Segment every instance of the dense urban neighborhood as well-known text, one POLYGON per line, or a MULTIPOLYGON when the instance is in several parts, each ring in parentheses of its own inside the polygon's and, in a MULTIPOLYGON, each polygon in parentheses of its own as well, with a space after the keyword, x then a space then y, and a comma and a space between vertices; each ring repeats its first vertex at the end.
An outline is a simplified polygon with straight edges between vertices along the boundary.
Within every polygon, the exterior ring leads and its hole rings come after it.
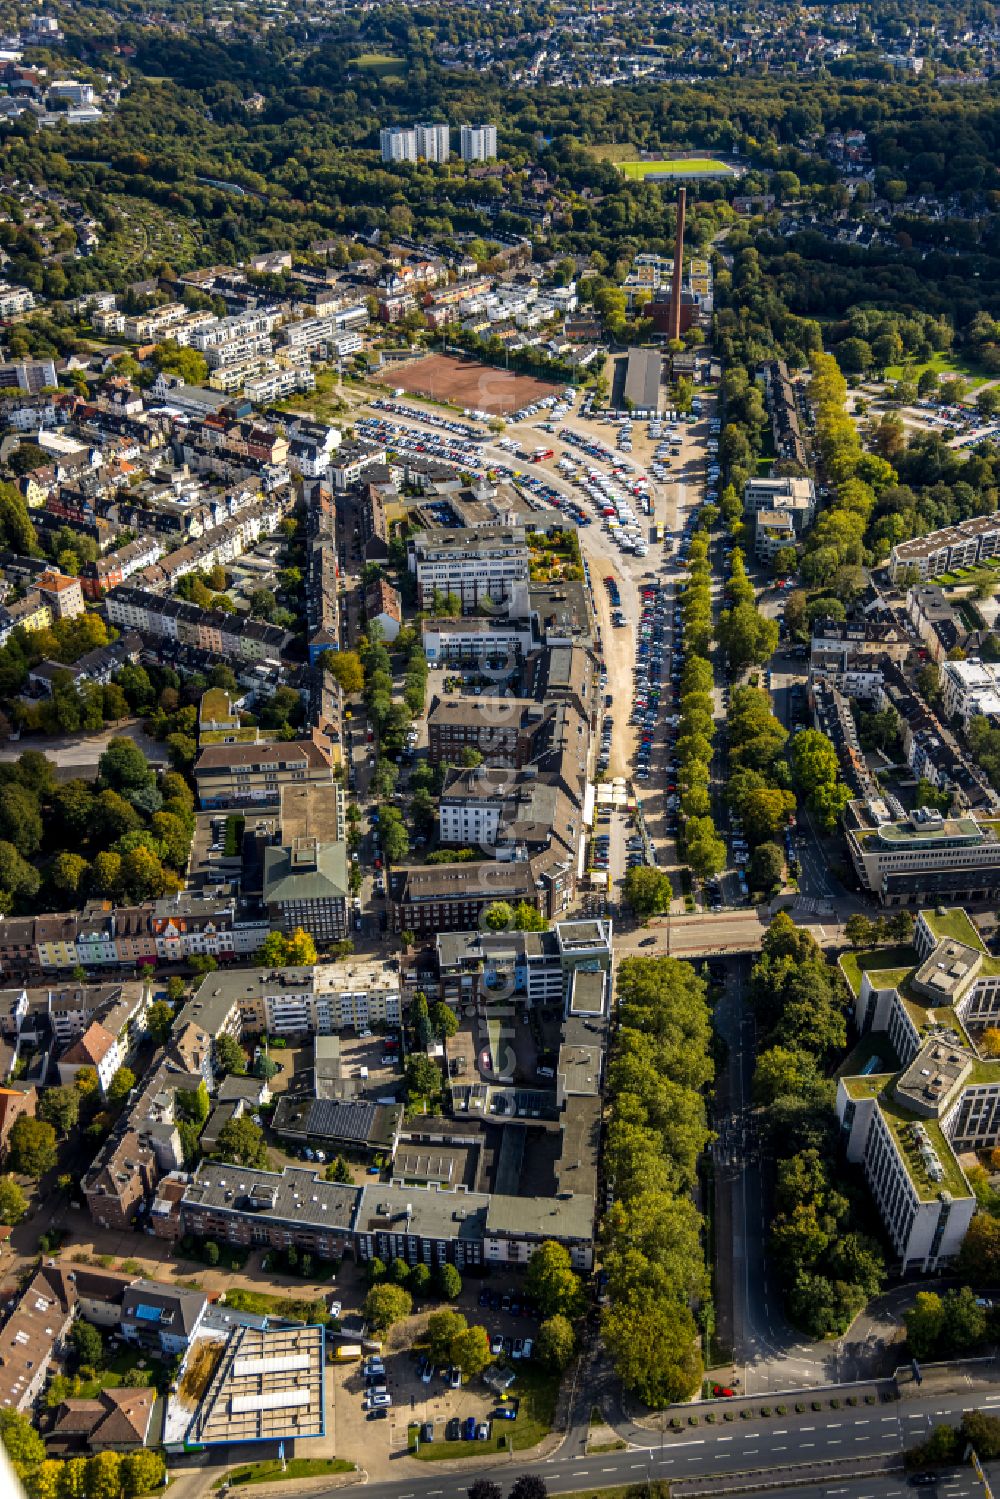
POLYGON ((993 5, 791 6, 787 0, 589 7, 410 4, 68 5, 0 7, 0 1494, 25 1499, 198 1499, 255 1487, 263 1499, 365 1486, 379 1499, 684 1499, 765 1492, 819 1499, 990 1498, 1000 1460, 1000 23, 993 5))

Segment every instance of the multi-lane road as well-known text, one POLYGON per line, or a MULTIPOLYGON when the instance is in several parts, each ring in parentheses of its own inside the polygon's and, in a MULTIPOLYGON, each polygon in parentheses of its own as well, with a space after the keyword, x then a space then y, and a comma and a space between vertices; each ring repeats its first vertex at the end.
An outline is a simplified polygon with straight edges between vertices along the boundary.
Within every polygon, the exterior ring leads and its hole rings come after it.
MULTIPOLYGON (((797 1399, 809 1408, 797 1413, 794 1396, 787 1400, 787 1414, 742 1419, 740 1402, 733 1403, 731 1420, 690 1428, 678 1433, 627 1426, 628 1445, 621 1451, 586 1454, 568 1438, 549 1459, 525 1462, 515 1454, 500 1460, 433 1465, 426 1472, 402 1455, 398 1479, 365 1485, 379 1499, 464 1499, 475 1477, 492 1476, 502 1482, 525 1471, 541 1476, 552 1493, 592 1490, 659 1479, 674 1483, 713 1476, 724 1490, 727 1475, 755 1474, 757 1479, 771 1471, 777 1481, 792 1468, 816 1498, 839 1494, 844 1499, 890 1499, 907 1488, 900 1475, 855 1478, 867 1468, 877 1470, 888 1459, 899 1462, 904 1452, 923 1441, 936 1423, 958 1424, 964 1410, 975 1408, 1000 1414, 1000 1386, 985 1386, 952 1394, 933 1393, 914 1398, 814 1412, 808 1399, 797 1399), (838 1465, 840 1476, 823 1466, 838 1465)), ((950 1499, 973 1493, 968 1472, 959 1471, 941 1479, 938 1492, 950 1499)), ((789 1476, 788 1491, 803 1493, 789 1476)))

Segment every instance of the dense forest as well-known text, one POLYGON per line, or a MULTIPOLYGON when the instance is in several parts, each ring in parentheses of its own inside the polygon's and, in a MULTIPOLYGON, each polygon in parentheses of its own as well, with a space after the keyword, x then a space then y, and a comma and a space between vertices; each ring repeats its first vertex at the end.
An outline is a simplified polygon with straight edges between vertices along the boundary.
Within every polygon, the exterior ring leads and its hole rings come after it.
MULTIPOLYGON (((15 223, 1 226, 15 277, 53 295, 81 292, 135 275, 115 258, 116 233, 146 203, 186 230, 161 258, 176 270, 281 246, 302 249, 334 232, 409 234, 446 243, 459 237, 529 236, 537 261, 569 253, 589 258, 599 272, 628 262, 638 249, 670 251, 674 188, 624 179, 601 150, 619 144, 652 151, 685 148, 737 153, 750 164, 743 182, 701 181, 689 212, 692 243, 704 247, 732 217, 727 198, 781 184, 780 198, 796 194, 830 211, 851 202, 835 167, 820 148, 825 131, 865 129, 875 174, 865 189, 900 205, 890 234, 871 249, 837 243, 807 227, 789 237, 773 216, 760 225, 756 243, 769 295, 797 316, 845 315, 860 302, 941 312, 959 329, 980 310, 1000 307, 997 212, 1000 207, 1000 105, 988 84, 955 88, 922 79, 880 84, 833 75, 733 77, 585 89, 511 84, 492 72, 439 64, 437 50, 458 23, 451 9, 386 7, 376 11, 221 30, 192 7, 177 8, 162 25, 86 7, 65 19, 68 47, 84 65, 108 71, 125 85, 120 105, 97 128, 37 130, 26 118, 7 128, 4 142, 7 173, 72 193, 105 229, 95 257, 64 261, 50 286, 32 238, 15 223), (382 167, 377 150, 380 125, 425 117, 496 120, 504 169, 500 175, 471 174, 463 165, 382 167), (932 221, 905 208, 912 194, 937 194, 949 207, 932 221), (552 217, 539 226, 538 202, 549 205, 552 217)), ((542 5, 517 14, 518 35, 540 35, 551 16, 542 5)), ((504 11, 463 12, 461 32, 483 25, 502 32, 504 11)), ((157 269, 155 236, 144 269, 157 269)))

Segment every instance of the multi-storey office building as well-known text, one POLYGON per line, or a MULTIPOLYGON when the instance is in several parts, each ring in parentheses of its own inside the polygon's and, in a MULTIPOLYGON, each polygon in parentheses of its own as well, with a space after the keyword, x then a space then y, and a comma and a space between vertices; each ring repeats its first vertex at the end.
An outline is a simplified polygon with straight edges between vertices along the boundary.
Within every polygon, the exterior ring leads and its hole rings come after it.
POLYGON ((194 773, 200 804, 204 808, 223 808, 278 803, 283 787, 309 783, 333 783, 333 764, 329 743, 315 732, 311 738, 285 742, 208 745, 201 752, 195 764, 194 773))
POLYGON ((524 528, 480 531, 469 529, 421 532, 409 540, 408 567, 416 577, 419 609, 432 605, 435 593, 455 595, 461 602, 463 614, 471 612, 486 598, 499 605, 508 599, 517 583, 528 583, 529 561, 524 528))
POLYGON ((894 820, 882 801, 851 801, 845 815, 845 831, 854 866, 863 888, 871 892, 884 906, 899 906, 947 900, 968 903, 993 900, 1000 896, 1000 823, 971 814, 954 819, 927 808, 919 808, 903 820, 894 820))
POLYGON ((976 929, 963 910, 939 908, 918 915, 912 953, 902 954, 896 949, 845 955, 841 963, 854 997, 854 1016, 867 1060, 861 1073, 840 1078, 836 1106, 848 1159, 861 1164, 903 1270, 936 1270, 956 1256, 977 1205, 960 1160, 962 1152, 992 1149, 1000 1140, 1000 1063, 981 1059, 974 1038, 1000 1016, 1000 963, 987 952, 976 929))
POLYGON ((543 909, 543 895, 538 885, 531 860, 430 866, 396 866, 390 873, 388 888, 393 931, 409 930, 419 934, 451 930, 463 931, 478 925, 486 908, 499 901, 515 905, 526 903, 539 910, 543 909))
POLYGON ((436 942, 438 997, 451 1005, 519 1003, 530 1007, 561 1003, 569 994, 576 972, 610 973, 612 924, 607 921, 573 920, 554 923, 549 931, 539 933, 472 931, 439 933, 436 942))

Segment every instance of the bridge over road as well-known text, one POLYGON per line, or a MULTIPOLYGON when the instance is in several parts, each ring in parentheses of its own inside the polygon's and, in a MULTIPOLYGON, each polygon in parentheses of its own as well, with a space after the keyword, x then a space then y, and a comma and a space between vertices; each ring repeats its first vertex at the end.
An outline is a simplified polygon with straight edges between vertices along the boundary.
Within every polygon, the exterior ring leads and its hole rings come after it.
MULTIPOLYGON (((654 919, 648 926, 624 930, 616 922, 614 943, 617 956, 640 954, 652 955, 664 953, 681 958, 705 956, 737 956, 753 954, 759 951, 773 913, 767 906, 714 913, 695 913, 654 919)), ((820 946, 830 949, 841 948, 846 942, 840 917, 832 911, 828 916, 790 907, 788 911, 795 923, 809 931, 820 946)))

